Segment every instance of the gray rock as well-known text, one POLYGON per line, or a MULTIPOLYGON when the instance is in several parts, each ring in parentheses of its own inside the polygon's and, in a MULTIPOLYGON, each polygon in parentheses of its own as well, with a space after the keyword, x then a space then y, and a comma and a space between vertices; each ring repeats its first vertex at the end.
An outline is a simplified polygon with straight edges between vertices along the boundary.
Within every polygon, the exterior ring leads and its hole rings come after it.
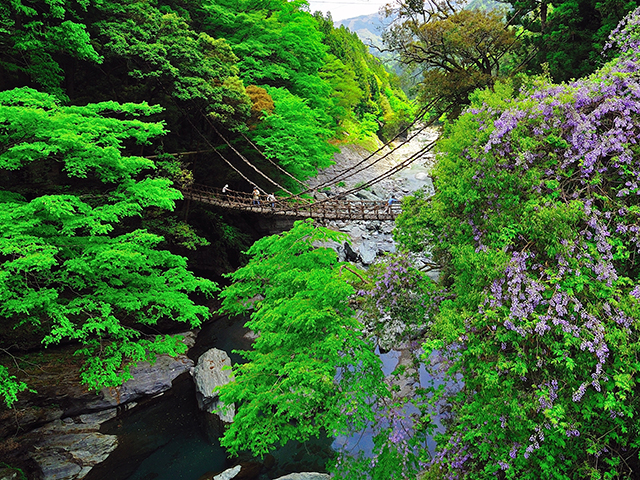
POLYGON ((395 226, 396 225, 392 222, 384 222, 384 223, 381 227, 381 231, 386 234, 391 234, 395 226))
POLYGON ((214 476, 212 480, 230 480, 236 477, 241 470, 241 466, 240 465, 236 465, 236 466, 226 470, 218 475, 214 476))
POLYGON ((18 472, 16 469, 10 468, 0 468, 0 480, 17 480, 19 479, 18 472))
MULTIPOLYGON (((95 424, 95 429, 77 433, 56 433, 45 430, 33 433, 45 434, 34 446, 35 452, 31 454, 32 459, 40 466, 44 480, 78 480, 82 478, 97 464, 105 460, 108 456, 117 446, 117 437, 113 435, 105 435, 98 432, 99 425, 95 424)), ((71 428, 77 431, 78 427, 72 423, 71 428)), ((61 425, 67 425, 61 422, 61 425)))
POLYGON ((353 225, 352 227, 347 230, 347 231, 352 239, 355 240, 361 239, 365 233, 365 230, 361 228, 357 225, 353 225))
MULTIPOLYGON (((88 410, 101 410, 120 405, 145 396, 157 395, 170 389, 173 381, 180 375, 190 370, 195 363, 185 355, 180 355, 173 357, 166 355, 159 355, 155 363, 140 362, 130 370, 133 377, 121 386, 101 389, 95 400, 89 402, 86 406, 88 410)), ((189 331, 177 335, 183 336, 183 342, 190 349, 195 343, 197 332, 189 331)))
POLYGON ((63 417, 64 411, 56 406, 54 407, 42 407, 34 405, 28 405, 25 407, 18 406, 14 412, 7 410, 0 412, 0 438, 6 438, 11 435, 15 435, 16 431, 28 431, 38 426, 63 417), (19 415, 14 414, 19 412, 19 415))
POLYGON ((370 191, 371 193, 380 199, 387 198, 388 195, 386 191, 385 191, 380 187, 379 186, 375 188, 371 188, 370 191))
POLYGON ((313 195, 316 200, 325 200, 328 198, 326 194, 322 192, 317 192, 313 195))
POLYGON ((321 473, 311 472, 304 472, 302 473, 293 473, 280 477, 274 480, 329 480, 331 475, 321 473))
POLYGON ((117 409, 113 408, 108 410, 96 413, 58 419, 32 431, 29 435, 36 439, 31 457, 40 467, 44 480, 78 480, 84 478, 94 465, 103 462, 117 446, 117 437, 113 435, 106 435, 99 433, 100 424, 116 416, 117 409))
MULTIPOLYGON (((193 378, 196 385, 196 393, 198 404, 200 409, 207 412, 212 413, 221 406, 218 399, 218 395, 213 393, 214 389, 218 386, 224 385, 228 383, 232 380, 232 374, 230 370, 223 370, 223 367, 231 367, 231 362, 229 357, 224 351, 214 348, 201 355, 196 366, 192 371, 193 378)), ((228 423, 231 423, 235 414, 235 409, 233 405, 225 406, 225 413, 218 414, 221 420, 228 423)))
POLYGON ((357 192, 356 191, 355 196, 362 200, 380 201, 381 199, 376 195, 372 192, 365 190, 361 190, 357 192))
POLYGON ((418 172, 420 173, 415 174, 415 179, 420 181, 424 181, 428 179, 430 175, 424 172, 418 172))
POLYGON ((88 405, 89 409, 98 410, 119 405, 141 397, 155 395, 170 389, 173 380, 183 373, 188 372, 193 366, 193 361, 184 354, 174 358, 167 355, 159 355, 156 362, 152 365, 147 362, 141 362, 131 369, 132 378, 120 387, 104 388, 100 391, 99 397, 88 405))
POLYGON ((188 348, 188 349, 192 348, 195 344, 199 331, 195 331, 191 330, 192 331, 188 331, 178 334, 179 335, 183 337, 182 343, 183 342, 188 348))
POLYGON ((368 265, 372 264, 374 262, 377 255, 377 251, 378 249, 375 242, 370 241, 366 241, 360 245, 359 250, 360 257, 363 264, 368 265))
POLYGON ((72 480, 77 479, 79 474, 82 469, 78 464, 68 461, 63 454, 55 452, 50 452, 47 454, 35 454, 31 457, 37 462, 41 469, 42 473, 42 478, 45 480, 72 480))
POLYGON ((378 244, 379 253, 380 252, 395 253, 396 251, 396 244, 391 241, 383 241, 378 244))
POLYGON ((100 424, 106 421, 116 417, 117 413, 116 407, 111 409, 105 410, 90 414, 79 415, 80 420, 85 424, 100 424))

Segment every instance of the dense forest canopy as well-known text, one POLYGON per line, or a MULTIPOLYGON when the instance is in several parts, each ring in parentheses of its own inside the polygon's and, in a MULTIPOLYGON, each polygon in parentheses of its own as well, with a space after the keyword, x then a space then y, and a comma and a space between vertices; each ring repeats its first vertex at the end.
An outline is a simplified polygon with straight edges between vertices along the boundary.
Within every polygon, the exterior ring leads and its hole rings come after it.
MULTIPOLYGON (((639 269, 636 263, 639 244, 640 14, 635 2, 573 0, 559 3, 515 1, 502 11, 471 10, 456 2, 392 0, 385 11, 395 19, 385 36, 386 47, 422 75, 417 104, 408 101, 397 77, 387 72, 353 33, 310 10, 305 0, 17 0, 0 4, 0 347, 8 359, 39 344, 73 344, 83 361, 82 381, 92 389, 121 385, 136 362, 186 350, 180 338, 156 333, 167 320, 197 327, 214 314, 206 300, 218 293, 224 314, 250 314, 248 326, 261 334, 241 365, 234 366, 235 380, 219 390, 222 402, 237 404, 236 420, 221 440, 232 454, 246 449, 260 456, 289 440, 374 429, 374 457, 340 452, 331 468, 337 478, 562 478, 632 478, 640 466, 637 409, 639 269), (261 239, 249 248, 246 236, 215 210, 190 218, 177 212, 183 188, 195 182, 247 191, 252 181, 271 191, 237 161, 247 158, 296 193, 302 182, 329 164, 340 143, 390 140, 414 121, 419 112, 442 120, 432 197, 421 191, 405 199, 395 234, 402 251, 365 271, 339 261, 334 251, 323 246, 346 238, 310 221, 298 222, 290 232, 261 239), (375 351, 376 339, 392 321, 404 325, 394 340, 410 346, 415 362, 392 373, 397 378, 426 367, 434 381, 407 398, 385 380, 375 351), (227 271, 237 268, 227 253, 247 247, 244 265, 228 275, 230 283, 219 295, 217 283, 191 273, 188 254, 210 244, 227 271), (425 254, 438 279, 412 266, 412 253, 425 254), (441 421, 435 451, 427 446, 441 421)), ((9 408, 29 387, 7 361, 0 368, 0 397, 9 408)))

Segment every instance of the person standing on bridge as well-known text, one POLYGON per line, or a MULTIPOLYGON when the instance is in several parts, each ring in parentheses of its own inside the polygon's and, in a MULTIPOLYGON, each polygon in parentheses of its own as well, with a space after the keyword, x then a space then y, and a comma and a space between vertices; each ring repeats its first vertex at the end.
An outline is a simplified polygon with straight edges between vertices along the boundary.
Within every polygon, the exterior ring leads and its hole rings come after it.
POLYGON ((260 192, 257 186, 254 186, 252 194, 253 195, 252 200, 252 205, 260 205, 260 199, 259 201, 260 196, 260 192))
POLYGON ((275 204, 276 198, 273 193, 269 193, 266 198, 267 201, 271 203, 271 208, 274 209, 275 209, 275 204))
POLYGON ((229 189, 229 185, 227 184, 226 183, 222 189, 222 193, 225 194, 227 193, 229 189))
POLYGON ((384 210, 386 214, 387 213, 391 213, 392 205, 394 203, 399 203, 399 200, 397 199, 392 195, 391 195, 384 210))

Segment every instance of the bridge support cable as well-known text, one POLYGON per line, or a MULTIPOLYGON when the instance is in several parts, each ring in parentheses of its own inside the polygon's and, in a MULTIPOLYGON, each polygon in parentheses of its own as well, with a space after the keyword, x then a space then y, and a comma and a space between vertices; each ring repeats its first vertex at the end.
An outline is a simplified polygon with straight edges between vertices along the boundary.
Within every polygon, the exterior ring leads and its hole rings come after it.
POLYGON ((412 155, 401 163, 393 167, 382 174, 368 181, 361 185, 339 195, 352 194, 376 184, 409 166, 417 160, 423 157, 423 155, 432 149, 436 144, 438 140, 434 140, 412 155))
POLYGON ((205 142, 209 146, 212 151, 216 152, 219 157, 231 168, 237 173, 251 185, 256 183, 252 181, 246 176, 217 150, 205 135, 201 133, 199 129, 194 125, 189 116, 186 117, 193 128, 198 134, 205 142))
MULTIPOLYGON (((284 187, 279 184, 261 171, 245 158, 239 151, 234 148, 226 138, 222 135, 211 121, 207 115, 201 112, 209 124, 216 133, 226 144, 229 147, 236 153, 236 155, 240 158, 254 170, 272 184, 292 196, 296 196, 294 194, 284 187)), ((266 192, 263 190, 264 194, 266 192)))
MULTIPOLYGON (((326 199, 315 202, 312 204, 314 208, 320 207, 324 204, 331 203, 350 194, 354 194, 372 185, 374 185, 400 171, 413 163, 434 147, 437 141, 432 141, 420 150, 401 163, 397 165, 375 178, 370 180, 364 184, 326 199)), ((352 205, 348 202, 349 207, 352 205)))
POLYGON ((403 162, 395 166, 381 175, 373 179, 368 181, 364 184, 347 192, 344 192, 345 194, 354 193, 376 184, 385 179, 402 170, 407 167, 420 158, 429 151, 436 145, 437 141, 433 141, 427 145, 403 162))
POLYGON ((146 156, 143 158, 150 159, 156 159, 161 157, 162 156, 170 156, 177 157, 198 154, 205 153, 209 153, 213 150, 209 149, 204 150, 190 151, 185 152, 169 153, 164 153, 156 155, 146 156))
MULTIPOLYGON (((211 149, 216 152, 221 159, 230 167, 251 185, 257 185, 246 176, 228 160, 215 148, 209 140, 194 124, 190 117, 180 106, 176 104, 177 107, 187 119, 192 127, 211 149)), ((199 112, 205 119, 213 129, 225 142, 235 152, 249 165, 272 184, 286 192, 291 196, 295 196, 293 193, 281 186, 276 182, 255 167, 230 145, 226 138, 221 135, 215 127, 208 116, 200 109, 199 112)))
MULTIPOLYGON (((353 170, 369 160, 387 146, 394 140, 400 136, 398 133, 394 139, 388 142, 377 150, 347 170, 340 173, 309 190, 301 193, 300 195, 314 191, 336 183, 352 176, 376 164, 397 150, 402 147, 402 144, 392 149, 376 160, 356 170, 353 170)), ((420 118, 424 117, 428 110, 439 101, 439 99, 435 99, 422 109, 414 122, 402 132, 405 132, 419 121, 420 118)), ((435 116, 420 128, 414 135, 414 137, 432 125, 442 114, 446 113, 449 109, 446 109, 445 111, 435 116)))
MULTIPOLYGON (((177 103, 176 106, 187 120, 192 127, 196 132, 204 141, 208 145, 211 150, 216 152, 221 159, 231 168, 237 173, 251 185, 255 185, 255 182, 253 182, 219 152, 216 148, 202 132, 196 127, 191 119, 191 116, 186 113, 177 103)), ((213 127, 213 126, 206 114, 203 114, 202 110, 199 110, 199 113, 206 119, 209 124, 213 127)), ((272 183, 276 183, 271 180, 267 177, 272 183)))
POLYGON ((309 189, 308 185, 301 181, 297 178, 288 172, 275 162, 264 154, 244 133, 241 133, 242 137, 264 158, 268 161, 280 171, 291 178, 297 182, 306 189, 309 189))

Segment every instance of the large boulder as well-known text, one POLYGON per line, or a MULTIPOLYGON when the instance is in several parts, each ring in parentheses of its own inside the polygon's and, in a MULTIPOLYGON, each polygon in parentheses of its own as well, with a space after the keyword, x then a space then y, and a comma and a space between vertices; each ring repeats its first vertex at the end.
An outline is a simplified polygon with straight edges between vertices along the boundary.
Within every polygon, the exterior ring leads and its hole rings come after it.
POLYGON ((262 464, 257 462, 247 462, 245 463, 241 463, 218 474, 206 474, 200 477, 198 480, 253 480, 258 476, 262 468, 262 464))
POLYGON ((355 193, 355 196, 359 198, 359 199, 373 201, 381 201, 381 199, 374 193, 363 189, 355 193))
POLYGON ((113 435, 106 435, 99 432, 101 423, 116 416, 116 408, 98 414, 84 415, 55 420, 40 428, 33 430, 29 435, 36 439, 31 457, 39 466, 44 480, 79 480, 85 477, 92 468, 106 459, 117 446, 117 437, 113 435))
POLYGON ((376 242, 372 241, 364 241, 359 247, 359 255, 363 264, 368 265, 372 264, 375 260, 377 255, 378 249, 376 242))
MULTIPOLYGON (((231 365, 231 361, 227 353, 218 349, 214 348, 209 350, 199 357, 197 364, 191 371, 196 387, 196 395, 198 403, 200 409, 206 412, 212 413, 221 406, 218 395, 213 392, 215 388, 229 383, 233 377, 230 369, 231 365)), ((224 407, 222 413, 217 414, 223 422, 231 423, 235 414, 235 410, 234 405, 229 405, 224 407)))
MULTIPOLYGON (((193 368, 194 362, 184 354, 173 357, 166 355, 159 355, 154 363, 140 362, 130 370, 133 377, 119 387, 103 388, 92 402, 86 406, 91 410, 100 410, 123 404, 142 397, 156 395, 170 389, 174 380, 182 374, 189 371, 193 368)), ((189 347, 193 346, 197 334, 193 332, 180 333, 184 343, 189 347)))

